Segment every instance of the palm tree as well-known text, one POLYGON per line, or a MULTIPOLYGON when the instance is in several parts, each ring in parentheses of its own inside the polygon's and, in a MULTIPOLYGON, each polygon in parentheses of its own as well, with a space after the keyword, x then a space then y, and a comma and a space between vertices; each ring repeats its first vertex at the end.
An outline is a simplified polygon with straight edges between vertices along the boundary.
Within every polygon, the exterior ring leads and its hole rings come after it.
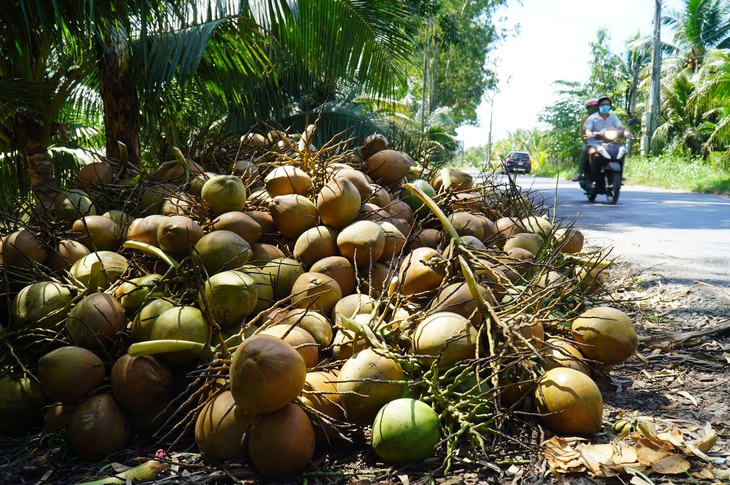
POLYGON ((683 58, 685 65, 697 70, 702 63, 708 50, 730 48, 730 3, 726 0, 685 0, 684 7, 680 10, 671 11, 662 18, 662 23, 668 26, 674 30, 674 39, 676 50, 683 58))

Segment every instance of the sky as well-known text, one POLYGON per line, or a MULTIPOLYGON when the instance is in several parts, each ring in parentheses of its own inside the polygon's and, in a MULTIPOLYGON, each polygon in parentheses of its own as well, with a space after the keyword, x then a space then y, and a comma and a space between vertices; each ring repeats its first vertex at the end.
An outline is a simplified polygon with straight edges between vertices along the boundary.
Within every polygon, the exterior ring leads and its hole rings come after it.
MULTIPOLYGON (((487 144, 489 129, 491 104, 487 96, 491 96, 493 103, 492 140, 496 141, 521 128, 529 130, 542 127, 538 121, 538 114, 557 99, 555 92, 558 87, 553 84, 556 80, 585 82, 589 77, 590 48, 589 43, 597 40, 596 32, 601 28, 607 29, 611 39, 611 50, 618 55, 622 52, 626 41, 638 33, 645 37, 653 33, 654 0, 524 0, 510 0, 507 6, 497 12, 494 18, 503 26, 512 27, 519 25, 519 33, 506 40, 489 56, 499 80, 497 93, 488 93, 477 111, 480 126, 465 126, 458 129, 459 140, 465 148, 487 144)), ((683 0, 663 0, 662 14, 681 7, 683 0)), ((666 39, 666 32, 661 36, 666 39)))

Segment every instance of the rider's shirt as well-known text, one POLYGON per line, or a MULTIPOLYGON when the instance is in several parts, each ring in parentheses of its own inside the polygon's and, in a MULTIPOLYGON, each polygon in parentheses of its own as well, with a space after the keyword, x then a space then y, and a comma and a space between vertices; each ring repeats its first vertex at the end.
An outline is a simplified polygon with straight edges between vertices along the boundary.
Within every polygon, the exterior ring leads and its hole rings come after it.
MULTIPOLYGON (((594 113, 587 118, 583 125, 583 130, 591 130, 594 134, 604 129, 616 129, 624 127, 621 121, 616 115, 609 114, 605 120, 601 116, 599 113, 594 113)), ((586 139, 586 143, 592 146, 600 145, 600 141, 593 137, 586 139)))

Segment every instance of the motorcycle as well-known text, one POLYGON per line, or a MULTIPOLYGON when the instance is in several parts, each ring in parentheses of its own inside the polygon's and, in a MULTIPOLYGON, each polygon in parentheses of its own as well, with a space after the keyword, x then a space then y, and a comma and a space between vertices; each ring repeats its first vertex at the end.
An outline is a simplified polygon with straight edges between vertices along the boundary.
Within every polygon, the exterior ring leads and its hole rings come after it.
POLYGON ((618 200, 623 177, 623 166, 627 148, 620 141, 625 138, 631 140, 632 134, 622 129, 614 129, 610 130, 602 130, 594 134, 595 138, 602 142, 595 146, 595 152, 589 156, 587 169, 585 175, 580 181, 580 186, 584 191, 589 201, 594 202, 598 194, 606 194, 608 204, 616 204, 618 200))

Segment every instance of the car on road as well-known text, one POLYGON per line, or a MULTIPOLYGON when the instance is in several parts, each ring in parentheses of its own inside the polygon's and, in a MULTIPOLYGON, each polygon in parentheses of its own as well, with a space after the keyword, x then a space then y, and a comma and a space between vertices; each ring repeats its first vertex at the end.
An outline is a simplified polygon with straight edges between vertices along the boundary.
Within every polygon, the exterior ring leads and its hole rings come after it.
POLYGON ((503 171, 512 172, 522 172, 528 175, 531 171, 531 160, 529 152, 514 151, 510 151, 504 161, 503 171))

